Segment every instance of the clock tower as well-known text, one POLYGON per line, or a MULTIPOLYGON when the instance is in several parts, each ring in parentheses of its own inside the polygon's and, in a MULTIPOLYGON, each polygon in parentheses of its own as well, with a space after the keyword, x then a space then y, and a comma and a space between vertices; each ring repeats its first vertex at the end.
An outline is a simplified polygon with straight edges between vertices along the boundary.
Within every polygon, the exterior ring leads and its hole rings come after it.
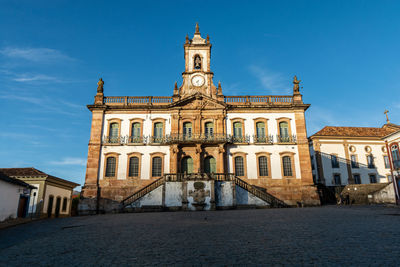
POLYGON ((179 97, 181 99, 197 93, 200 93, 213 98, 217 98, 217 89, 213 83, 213 73, 210 68, 211 49, 212 45, 210 43, 208 34, 206 39, 202 38, 200 33, 198 24, 196 24, 196 29, 193 37, 191 40, 187 35, 184 47, 185 70, 182 74, 183 82, 180 88, 176 88, 174 95, 179 97))

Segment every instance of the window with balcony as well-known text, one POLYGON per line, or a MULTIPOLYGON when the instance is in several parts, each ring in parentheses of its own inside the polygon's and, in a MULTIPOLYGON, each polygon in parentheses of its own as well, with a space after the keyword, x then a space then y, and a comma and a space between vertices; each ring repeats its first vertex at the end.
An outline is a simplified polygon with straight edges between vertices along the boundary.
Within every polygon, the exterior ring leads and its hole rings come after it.
POLYGON ((279 123, 279 142, 290 142, 289 124, 287 121, 283 121, 279 123))
POLYGON ((205 134, 206 138, 212 137, 214 134, 214 123, 212 122, 206 122, 205 125, 205 134))
POLYGON ((242 139, 243 135, 243 126, 241 122, 236 122, 234 123, 233 124, 234 132, 233 134, 235 139, 242 139))
POLYGON ((266 130, 265 123, 263 122, 257 122, 256 125, 256 132, 257 142, 266 142, 266 130))
POLYGON ((131 136, 129 142, 132 143, 140 143, 141 141, 141 123, 137 122, 133 122, 131 128, 131 136))
POLYGON ((190 139, 192 136, 192 123, 190 122, 187 122, 183 123, 183 135, 184 139, 190 139))
POLYGON ((164 127, 162 122, 155 122, 153 128, 153 142, 156 143, 161 143, 163 136, 163 127, 164 127))
POLYGON ((332 168, 339 168, 339 164, 338 160, 337 155, 333 154, 331 156, 331 164, 332 168))
POLYGON ((119 123, 115 122, 111 123, 110 122, 109 129, 109 143, 118 143, 119 141, 119 123))

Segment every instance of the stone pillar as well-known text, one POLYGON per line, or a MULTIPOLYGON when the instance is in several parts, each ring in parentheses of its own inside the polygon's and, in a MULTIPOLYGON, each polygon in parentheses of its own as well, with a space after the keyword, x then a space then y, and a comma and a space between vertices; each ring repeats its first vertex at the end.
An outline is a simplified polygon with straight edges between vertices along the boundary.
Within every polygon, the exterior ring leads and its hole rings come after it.
POLYGON ((296 110, 295 113, 295 120, 297 136, 297 143, 299 158, 301 174, 301 180, 303 185, 313 185, 311 162, 309 149, 309 145, 307 136, 305 119, 304 114, 304 110, 296 110))
POLYGON ((217 172, 220 173, 225 173, 225 161, 224 157, 225 149, 223 144, 220 144, 218 148, 217 168, 217 172))
POLYGON ((169 172, 172 173, 177 173, 178 171, 177 167, 178 165, 178 155, 179 149, 177 144, 174 144, 170 146, 170 168, 169 172))
POLYGON ((194 166, 193 172, 197 173, 198 172, 203 172, 202 168, 201 167, 202 164, 201 163, 202 159, 201 156, 203 153, 202 154, 202 149, 201 144, 196 144, 195 153, 194 164, 193 168, 194 166))
POLYGON ((89 143, 88 148, 88 153, 87 166, 85 180, 85 184, 82 188, 82 196, 85 198, 97 198, 98 192, 98 181, 100 160, 101 144, 102 132, 104 120, 104 107, 100 108, 92 108, 92 117, 91 134, 89 143))
POLYGON ((350 165, 351 161, 349 154, 349 146, 346 141, 343 145, 344 146, 346 162, 348 177, 348 184, 354 184, 354 181, 352 173, 351 164, 350 165))

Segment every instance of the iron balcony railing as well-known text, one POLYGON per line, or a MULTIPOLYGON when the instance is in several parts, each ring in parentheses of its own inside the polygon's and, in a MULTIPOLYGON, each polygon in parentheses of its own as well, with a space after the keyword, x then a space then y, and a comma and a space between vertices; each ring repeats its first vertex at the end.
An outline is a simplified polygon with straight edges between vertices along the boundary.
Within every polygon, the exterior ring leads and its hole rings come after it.
POLYGON ((254 143, 263 144, 273 144, 273 135, 265 136, 261 136, 253 135, 253 137, 254 143))
POLYGON ((106 144, 124 144, 126 141, 126 137, 122 136, 104 136, 103 139, 103 143, 106 144))
POLYGON ((130 144, 143 144, 147 143, 147 139, 149 139, 145 136, 128 136, 127 139, 127 143, 130 144))
POLYGON ((230 136, 230 139, 232 143, 250 143, 250 136, 248 135, 240 136, 236 136, 232 135, 234 136, 230 136))
POLYGON ((195 180, 201 179, 206 180, 227 181, 233 181, 235 177, 236 176, 232 173, 206 173, 202 172, 204 173, 168 173, 164 174, 165 180, 165 181, 170 182, 181 182, 185 180, 192 180, 197 179, 195 180))
POLYGON ((277 135, 277 142, 280 143, 296 143, 297 139, 296 140, 296 135, 289 135, 287 136, 277 135))
MULTIPOLYGON (((238 144, 245 143, 249 144, 251 141, 250 135, 238 136, 222 134, 191 134, 187 135, 183 134, 171 134, 163 136, 139 136, 141 137, 133 136, 103 136, 102 143, 108 145, 121 145, 128 144, 126 145, 143 144, 157 144, 164 145, 180 143, 184 144, 187 143, 200 143, 204 144, 229 143, 238 144)), ((297 142, 296 135, 284 136, 276 135, 276 142, 273 135, 265 136, 261 136, 253 135, 253 142, 256 144, 294 144, 297 142)))
POLYGON ((171 134, 166 136, 167 142, 170 143, 223 143, 230 142, 230 137, 224 134, 171 134))

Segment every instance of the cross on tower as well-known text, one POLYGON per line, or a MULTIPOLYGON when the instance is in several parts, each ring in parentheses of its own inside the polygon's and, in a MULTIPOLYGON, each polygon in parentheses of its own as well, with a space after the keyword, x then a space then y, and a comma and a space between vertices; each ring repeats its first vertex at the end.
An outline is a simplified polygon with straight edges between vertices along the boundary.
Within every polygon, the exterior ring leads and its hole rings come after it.
POLYGON ((386 115, 386 119, 387 123, 391 123, 390 122, 388 115, 389 111, 387 110, 385 110, 384 114, 386 115))

